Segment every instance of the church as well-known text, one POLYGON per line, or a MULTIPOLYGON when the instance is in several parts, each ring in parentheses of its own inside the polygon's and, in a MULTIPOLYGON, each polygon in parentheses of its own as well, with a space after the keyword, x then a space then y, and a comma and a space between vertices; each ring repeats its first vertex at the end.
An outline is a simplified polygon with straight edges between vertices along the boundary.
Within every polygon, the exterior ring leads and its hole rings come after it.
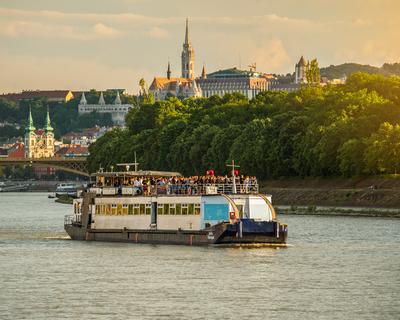
POLYGON ((202 96, 200 87, 196 83, 194 68, 195 54, 189 34, 189 30, 188 19, 186 19, 185 39, 183 44, 183 48, 181 56, 181 77, 171 77, 171 73, 170 62, 167 67, 166 77, 155 77, 148 91, 154 95, 155 100, 164 100, 171 96, 182 98, 198 97, 202 96))
POLYGON ((53 130, 51 123, 49 114, 49 110, 47 110, 46 123, 45 128, 36 130, 34 126, 32 115, 30 108, 29 113, 28 124, 26 128, 24 143, 25 149, 25 158, 44 158, 53 157, 55 151, 54 142, 55 142, 53 130))
POLYGON ((209 97, 213 95, 223 96, 230 93, 240 93, 244 95, 249 99, 254 98, 258 93, 268 90, 268 81, 263 75, 258 73, 254 70, 248 71, 239 70, 235 68, 217 71, 207 75, 204 65, 200 77, 196 77, 194 72, 195 54, 189 34, 188 18, 186 24, 185 36, 181 58, 181 77, 177 78, 172 78, 170 65, 168 62, 166 77, 155 77, 148 91, 154 95, 155 100, 164 100, 172 96, 180 98, 201 97, 209 97))

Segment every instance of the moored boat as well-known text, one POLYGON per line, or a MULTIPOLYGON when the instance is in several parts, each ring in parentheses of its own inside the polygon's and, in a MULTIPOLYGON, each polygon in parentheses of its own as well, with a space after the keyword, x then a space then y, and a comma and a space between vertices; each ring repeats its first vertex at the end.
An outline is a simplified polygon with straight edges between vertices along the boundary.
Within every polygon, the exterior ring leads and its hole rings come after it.
POLYGON ((286 245, 288 226, 277 221, 275 211, 271 203, 271 196, 258 193, 258 184, 253 180, 246 180, 239 184, 239 179, 233 175, 231 179, 226 177, 220 181, 213 176, 202 179, 185 178, 176 172, 144 171, 129 171, 129 165, 126 172, 99 172, 95 175, 96 183, 83 192, 81 197, 73 201, 74 214, 65 217, 64 226, 66 231, 73 240, 101 241, 110 241, 142 243, 201 245, 286 245))

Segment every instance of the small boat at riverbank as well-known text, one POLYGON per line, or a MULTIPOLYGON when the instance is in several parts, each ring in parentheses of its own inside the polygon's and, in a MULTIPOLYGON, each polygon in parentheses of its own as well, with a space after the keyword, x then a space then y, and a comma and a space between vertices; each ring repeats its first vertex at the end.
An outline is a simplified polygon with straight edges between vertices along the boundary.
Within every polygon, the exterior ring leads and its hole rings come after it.
POLYGON ((128 171, 122 172, 99 172, 95 175, 96 183, 85 191, 82 196, 73 202, 73 215, 65 216, 64 227, 72 240, 105 241, 141 243, 198 245, 272 245, 281 246, 286 244, 288 231, 287 225, 277 221, 275 211, 271 203, 271 196, 258 193, 258 184, 247 182, 241 185, 234 173, 227 183, 214 183, 212 178, 206 181, 193 183, 192 179, 184 178, 177 172, 143 171, 128 171))
POLYGON ((76 197, 78 189, 75 183, 59 183, 56 188, 55 195, 58 199, 59 198, 62 196, 76 197))

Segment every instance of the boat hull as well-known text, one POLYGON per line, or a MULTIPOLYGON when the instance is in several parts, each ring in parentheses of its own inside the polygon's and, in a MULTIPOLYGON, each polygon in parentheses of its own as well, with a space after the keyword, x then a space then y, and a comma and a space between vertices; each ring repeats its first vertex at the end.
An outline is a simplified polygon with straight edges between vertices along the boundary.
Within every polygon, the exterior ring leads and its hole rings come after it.
POLYGON ((255 229, 251 227, 253 222, 244 227, 237 223, 224 223, 218 224, 208 229, 198 231, 184 230, 144 230, 124 229, 120 230, 110 229, 86 229, 78 225, 66 225, 65 229, 72 240, 95 241, 118 242, 138 243, 161 244, 188 245, 204 246, 208 245, 262 245, 281 246, 286 244, 287 238, 287 226, 274 222, 268 224, 269 230, 255 229))

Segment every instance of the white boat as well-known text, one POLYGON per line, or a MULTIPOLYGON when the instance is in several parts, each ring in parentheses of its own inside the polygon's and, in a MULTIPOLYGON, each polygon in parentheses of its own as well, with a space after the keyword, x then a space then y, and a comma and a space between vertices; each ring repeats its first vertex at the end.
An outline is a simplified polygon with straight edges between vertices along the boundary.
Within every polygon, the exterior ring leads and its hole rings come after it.
POLYGON ((59 197, 65 195, 73 197, 76 197, 77 195, 77 187, 75 183, 61 183, 57 185, 55 193, 56 197, 59 197))
POLYGON ((239 184, 236 177, 228 179, 227 183, 201 182, 191 183, 190 178, 184 178, 177 172, 143 171, 128 171, 122 172, 99 172, 95 175, 96 183, 85 191, 82 197, 73 201, 73 214, 65 217, 64 228, 73 240, 99 241, 118 241, 122 242, 199 245, 221 244, 226 245, 271 245, 282 246, 286 245, 288 226, 277 221, 275 211, 271 203, 271 196, 258 193, 258 184, 252 183, 239 184))

